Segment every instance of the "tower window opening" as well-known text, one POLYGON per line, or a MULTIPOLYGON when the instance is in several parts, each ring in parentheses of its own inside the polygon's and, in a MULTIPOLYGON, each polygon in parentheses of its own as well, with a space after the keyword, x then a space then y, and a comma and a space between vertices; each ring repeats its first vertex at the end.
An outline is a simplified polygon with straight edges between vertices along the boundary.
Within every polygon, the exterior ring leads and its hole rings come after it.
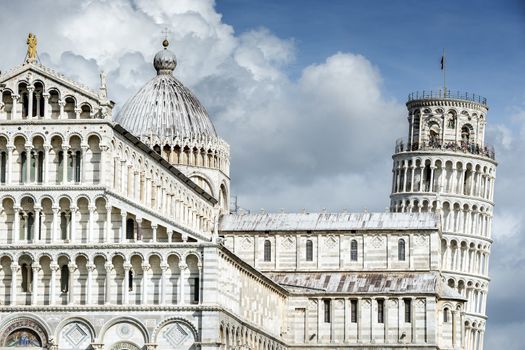
POLYGON ((24 183, 27 179, 26 180, 27 169, 26 171, 27 163, 27 154, 25 151, 21 153, 21 159, 20 157, 21 162, 20 163, 20 183, 24 183))
POLYGON ((398 244, 398 260, 401 261, 405 261, 405 240, 403 239, 399 239, 398 244))
POLYGON ((271 260, 271 243, 269 240, 265 240, 264 245, 264 261, 266 262, 270 262, 271 260))
POLYGON ((68 225, 69 225, 68 221, 68 217, 66 213, 65 212, 61 212, 60 217, 60 223, 61 239, 64 240, 68 239, 68 225))
POLYGON ((463 143, 468 144, 470 141, 471 135, 470 128, 467 126, 463 126, 461 130, 461 138, 463 143))
POLYGON ((0 182, 2 183, 6 183, 6 176, 7 168, 6 170, 7 160, 7 153, 5 152, 1 152, 0 155, 0 182))
POLYGON ((134 220, 132 219, 127 219, 126 222, 126 239, 133 240, 134 238, 134 220))
POLYGON ((31 289, 33 278, 33 274, 32 270, 31 265, 24 263, 23 263, 21 267, 22 281, 21 285, 22 289, 22 292, 28 293, 31 289))
POLYGON ((448 312, 449 314, 449 309, 447 308, 445 308, 443 312, 443 321, 444 323, 448 323, 449 321, 448 312))
POLYGON ((195 277, 193 280, 193 301, 194 303, 198 303, 199 302, 200 292, 200 281, 199 277, 195 277))
POLYGON ((411 299, 404 299, 404 315, 405 323, 410 323, 411 321, 412 312, 411 305, 411 299))
POLYGON ((306 245, 306 261, 313 261, 313 243, 311 240, 307 240, 306 245))
POLYGON ((133 276, 133 271, 129 270, 128 273, 128 291, 133 291, 133 287, 134 283, 133 280, 134 274, 133 276))
POLYGON ((28 213, 27 216, 26 234, 26 238, 29 242, 30 241, 34 238, 33 230, 34 226, 34 217, 33 213, 28 213))
POLYGON ((80 183, 81 173, 81 162, 82 156, 80 151, 76 151, 78 152, 75 152, 74 172, 74 181, 78 183, 79 181, 80 183))
POLYGON ((357 300, 353 299, 355 300, 351 300, 351 323, 357 323, 357 300))
POLYGON ((383 299, 379 299, 378 301, 377 299, 377 307, 378 305, 377 311, 378 309, 377 317, 378 323, 384 323, 384 301, 383 299))
POLYGON ((69 270, 67 265, 63 265, 60 270, 61 274, 60 276, 61 292, 63 293, 67 293, 69 288, 69 270))
POLYGON ((358 245, 356 240, 352 240, 351 243, 351 261, 357 261, 358 259, 358 245))
POLYGON ((323 299, 324 307, 324 322, 327 323, 331 323, 331 300, 327 299, 325 299, 324 301, 323 299))

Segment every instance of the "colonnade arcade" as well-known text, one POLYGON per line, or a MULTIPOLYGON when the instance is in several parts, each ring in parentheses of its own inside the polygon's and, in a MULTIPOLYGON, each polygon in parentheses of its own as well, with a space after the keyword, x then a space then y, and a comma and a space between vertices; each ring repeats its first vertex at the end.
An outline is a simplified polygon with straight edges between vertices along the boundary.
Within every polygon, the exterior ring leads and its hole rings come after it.
MULTIPOLYGON (((492 211, 492 206, 487 203, 479 202, 466 199, 461 202, 460 201, 452 202, 447 199, 440 203, 443 216, 442 226, 443 232, 457 234, 477 235, 489 239, 491 236, 493 216, 492 211)), ((438 203, 435 199, 427 199, 416 196, 411 199, 409 195, 407 199, 400 200, 392 199, 392 212, 436 212, 438 203)))
POLYGON ((219 329, 219 335, 220 345, 219 349, 224 350, 242 349, 265 350, 283 350, 287 348, 280 343, 270 338, 269 338, 254 330, 246 326, 238 324, 237 322, 225 322, 221 322, 219 329))
POLYGON ((456 291, 469 301, 465 305, 465 312, 471 314, 476 314, 480 316, 485 315, 486 306, 488 289, 488 281, 466 276, 459 276, 456 275, 452 276, 448 276, 447 285, 456 291))
POLYGON ((412 158, 395 161, 393 171, 392 194, 398 193, 415 192, 437 192, 455 194, 459 194, 467 196, 476 197, 489 201, 493 201, 494 190, 495 172, 493 166, 483 162, 476 164, 472 160, 464 161, 443 160, 429 157, 430 158, 412 158))
POLYGON ((23 134, 17 134, 10 136, 0 134, 0 184, 58 184, 85 183, 96 184, 100 182, 101 147, 99 135, 88 135, 86 140, 82 142, 82 136, 75 134, 71 135, 67 138, 59 134, 46 135, 42 134, 34 134, 31 138, 23 134))
POLYGON ((21 252, 14 255, 5 252, 0 255, 0 294, 4 297, 5 305, 161 305, 196 304, 201 303, 202 267, 200 252, 190 251, 182 254, 178 251, 145 254, 130 249, 115 251, 98 251, 94 252, 76 249, 61 252, 21 252))
POLYGON ((105 196, 94 193, 89 195, 85 194, 79 194, 75 197, 64 195, 43 194, 38 199, 30 194, 21 194, 16 197, 7 195, 0 198, 1 207, 0 224, 0 244, 69 244, 88 243, 166 242, 196 241, 186 233, 161 224, 148 215, 148 219, 142 217, 139 211, 131 212, 122 207, 114 206, 105 196))
POLYGON ((52 86, 47 88, 44 80, 37 79, 31 80, 31 75, 16 82, 15 88, 5 87, 0 87, 0 120, 41 119, 45 120, 50 119, 54 120, 61 119, 90 119, 97 118, 103 115, 93 107, 93 101, 89 101, 76 93, 70 93, 65 89, 52 86))
POLYGON ((173 217, 179 223, 190 227, 194 230, 201 232, 212 232, 214 225, 214 212, 212 206, 183 187, 171 174, 167 175, 159 165, 128 148, 116 140, 113 140, 111 145, 114 150, 113 157, 114 169, 112 181, 112 187, 121 195, 169 217, 173 217))

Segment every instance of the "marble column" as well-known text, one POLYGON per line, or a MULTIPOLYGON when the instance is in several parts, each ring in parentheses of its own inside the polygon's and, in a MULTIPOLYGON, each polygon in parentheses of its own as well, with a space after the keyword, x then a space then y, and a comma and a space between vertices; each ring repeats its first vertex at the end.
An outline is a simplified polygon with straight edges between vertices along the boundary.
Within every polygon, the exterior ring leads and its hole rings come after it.
POLYGON ((49 105, 48 107, 50 94, 48 93, 43 93, 42 96, 44 99, 44 104, 43 113, 44 119, 48 119, 50 118, 49 109, 49 105))
POLYGON ((96 265, 92 263, 88 263, 86 266, 87 270, 86 292, 86 301, 87 305, 91 305, 93 303, 92 298, 93 278, 93 271, 95 271, 96 267, 96 265))
POLYGON ((44 166, 43 173, 43 182, 44 184, 48 184, 49 178, 49 166, 50 150, 52 149, 51 145, 44 145, 44 157, 43 168, 44 166))
POLYGON ((128 306, 129 302, 129 282, 130 284, 129 277, 130 271, 132 271, 132 265, 129 263, 125 263, 123 264, 124 272, 124 279, 122 288, 123 294, 123 304, 128 306))
POLYGON ((152 229, 152 242, 157 242, 157 230, 158 226, 155 224, 153 224, 151 225, 152 229))
POLYGON ((187 264, 183 263, 179 263, 180 275, 178 288, 178 296, 177 298, 178 304, 185 304, 186 302, 185 290, 186 288, 186 280, 187 276, 188 268, 187 264))
POLYGON ((144 306, 144 304, 148 304, 148 285, 150 281, 149 280, 149 272, 151 267, 148 263, 144 263, 141 265, 142 269, 142 295, 141 302, 144 306))
POLYGON ((32 118, 33 116, 33 96, 34 88, 33 86, 29 86, 27 87, 28 93, 28 107, 27 116, 28 118, 32 118))
POLYGON ((126 242, 126 224, 127 212, 121 210, 121 219, 120 232, 119 241, 120 243, 125 242, 126 242))
POLYGON ((38 302, 38 291, 39 273, 41 270, 41 266, 37 263, 34 262, 31 267, 33 273, 32 284, 31 301, 31 305, 36 305, 38 302))
POLYGON ((60 224, 59 211, 60 213, 60 207, 56 206, 53 206, 52 209, 53 213, 52 226, 52 231, 51 242, 53 243, 60 239, 60 237, 58 236, 60 224))
POLYGON ((106 205, 106 214, 105 231, 103 239, 103 242, 113 242, 113 234, 111 224, 111 216, 112 206, 110 205, 106 205))
POLYGON ((105 304, 110 304, 111 302, 111 272, 113 269, 113 264, 109 262, 106 262, 104 266, 105 268, 106 273, 105 280, 105 295, 104 300, 105 304))
POLYGON ((169 267, 170 266, 166 263, 161 263, 160 266, 161 271, 160 288, 160 303, 161 305, 165 305, 166 299, 166 272, 169 267))
POLYGON ((62 100, 60 100, 58 101, 59 109, 59 118, 57 119, 66 119, 65 112, 64 114, 64 109, 66 102, 62 100))
POLYGON ((41 237, 40 236, 40 230, 41 232, 40 224, 40 220, 42 207, 38 206, 34 206, 34 212, 35 214, 33 227, 34 233, 32 238, 33 242, 40 242, 41 237))
POLYGON ((62 145, 62 150, 62 184, 66 184, 68 181, 68 177, 67 172, 68 174, 68 158, 69 158, 68 154, 69 146, 62 145))
POLYGON ((17 279, 19 272, 20 274, 21 267, 15 262, 11 262, 11 271, 12 275, 11 282, 11 305, 16 305, 17 303, 17 286, 18 284, 17 279))
POLYGON ((87 242, 90 243, 96 241, 99 239, 95 239, 94 234, 95 223, 94 222, 94 217, 96 210, 96 206, 92 205, 88 207, 89 212, 88 223, 88 231, 87 242))
POLYGON ((70 226, 71 229, 70 240, 73 244, 74 243, 77 241, 76 222, 76 213, 78 209, 78 207, 73 206, 71 207, 70 208, 71 213, 70 226))
POLYGON ((24 181, 21 181, 26 184, 27 184, 31 183, 31 172, 32 146, 25 146, 25 150, 26 158, 25 163, 26 161, 26 172, 24 181))
POLYGON ((74 273, 77 269, 77 267, 74 263, 70 262, 67 267, 68 267, 69 274, 67 284, 68 282, 68 304, 71 305, 75 303, 74 296, 74 273))
POLYGON ((16 148, 12 145, 8 145, 10 146, 7 146, 7 152, 6 171, 6 184, 11 184, 12 174, 12 168, 15 161, 13 157, 13 150, 16 148))
POLYGON ((58 272, 60 268, 59 266, 56 262, 52 262, 50 266, 51 271, 50 288, 50 305, 55 305, 56 303, 56 294, 57 296, 56 289, 57 291, 56 284, 56 276, 57 270, 58 272))
POLYGON ((19 242, 20 234, 20 212, 21 208, 17 206, 14 206, 14 216, 15 214, 14 220, 13 235, 12 233, 13 239, 13 243, 16 244, 19 242))
POLYGON ((84 184, 85 182, 86 167, 85 167, 87 151, 88 151, 89 147, 87 144, 83 144, 82 146, 81 144, 80 163, 80 183, 84 184))

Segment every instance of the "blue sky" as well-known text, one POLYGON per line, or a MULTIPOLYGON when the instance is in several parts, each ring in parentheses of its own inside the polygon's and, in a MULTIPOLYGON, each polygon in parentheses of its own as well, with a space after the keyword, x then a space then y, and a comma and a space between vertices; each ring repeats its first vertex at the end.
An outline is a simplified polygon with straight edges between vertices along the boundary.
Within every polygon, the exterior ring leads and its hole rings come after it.
POLYGON ((495 195, 494 238, 491 254, 486 349, 524 350, 522 335, 525 330, 525 305, 522 300, 525 287, 525 212, 523 208, 525 169, 525 0, 436 1, 248 0, 82 0, 73 1, 39 0, 16 1, 0 0, 0 70, 4 71, 22 63, 26 50, 25 43, 28 30, 36 33, 39 40, 39 55, 45 64, 97 90, 100 70, 107 72, 109 97, 116 102, 116 110, 154 75, 151 60, 161 46, 163 28, 169 27, 171 47, 179 59, 175 76, 193 90, 207 108, 220 136, 230 144, 232 193, 238 197, 240 205, 251 210, 262 208, 272 211, 326 210, 383 211, 389 204, 393 147, 396 139, 407 134, 405 101, 411 91, 442 88, 442 78, 439 63, 443 48, 447 51, 447 88, 484 95, 490 104, 486 140, 496 146, 498 165, 495 195))
POLYGON ((232 24, 238 33, 264 26, 281 38, 293 38, 298 52, 296 61, 286 68, 291 77, 296 77, 306 65, 321 62, 327 57, 339 51, 362 54, 378 67, 384 80, 384 93, 401 101, 405 100, 409 92, 417 90, 442 88, 443 81, 439 63, 443 48, 447 51, 447 86, 451 89, 471 92, 487 97, 491 108, 490 119, 507 118, 510 105, 523 103, 525 92, 525 1, 515 0, 493 1, 484 0, 478 1, 356 1, 334 0, 330 1, 310 0, 267 1, 244 0, 218 0, 217 8, 226 23, 232 24))

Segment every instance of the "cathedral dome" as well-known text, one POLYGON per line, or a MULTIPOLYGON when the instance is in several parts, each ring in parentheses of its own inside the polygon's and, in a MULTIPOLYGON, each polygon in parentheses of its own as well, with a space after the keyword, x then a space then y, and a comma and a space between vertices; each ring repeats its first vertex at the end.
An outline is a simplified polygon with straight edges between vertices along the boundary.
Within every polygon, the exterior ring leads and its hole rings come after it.
POLYGON ((168 43, 166 39, 163 44, 164 48, 155 55, 153 62, 154 66, 157 71, 157 76, 150 81, 125 103, 115 120, 131 133, 139 138, 153 136, 160 138, 172 137, 192 138, 199 137, 209 138, 218 136, 206 110, 193 93, 171 74, 177 65, 176 57, 174 53, 167 49, 168 43))

